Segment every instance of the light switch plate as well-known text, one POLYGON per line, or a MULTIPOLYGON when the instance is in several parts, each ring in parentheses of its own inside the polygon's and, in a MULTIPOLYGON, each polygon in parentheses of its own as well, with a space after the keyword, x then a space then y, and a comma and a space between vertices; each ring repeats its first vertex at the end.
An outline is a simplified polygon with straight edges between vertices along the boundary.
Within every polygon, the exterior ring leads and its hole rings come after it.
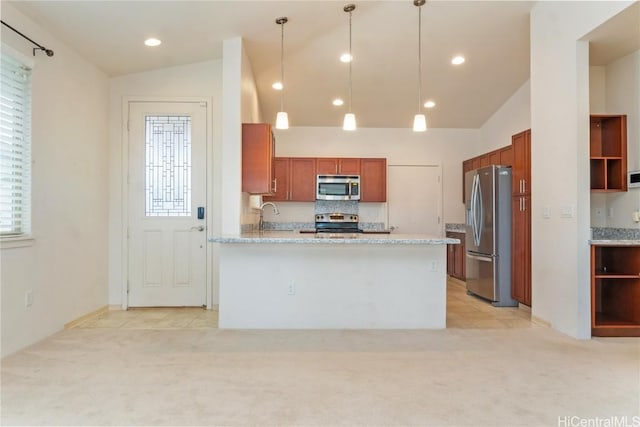
POLYGON ((574 216, 574 206, 572 205, 563 205, 561 208, 561 217, 566 218, 573 218, 574 216))
POLYGON ((545 218, 547 219, 551 217, 550 207, 549 206, 545 206, 544 208, 543 206, 543 218, 545 218))

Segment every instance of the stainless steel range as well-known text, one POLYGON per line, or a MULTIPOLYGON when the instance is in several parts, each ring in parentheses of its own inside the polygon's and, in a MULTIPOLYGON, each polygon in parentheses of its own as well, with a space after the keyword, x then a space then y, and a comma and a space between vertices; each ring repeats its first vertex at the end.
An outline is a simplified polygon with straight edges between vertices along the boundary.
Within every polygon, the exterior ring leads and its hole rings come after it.
POLYGON ((326 213, 324 214, 317 214, 315 217, 315 232, 320 233, 359 233, 363 231, 359 227, 359 218, 357 214, 331 213, 326 213))

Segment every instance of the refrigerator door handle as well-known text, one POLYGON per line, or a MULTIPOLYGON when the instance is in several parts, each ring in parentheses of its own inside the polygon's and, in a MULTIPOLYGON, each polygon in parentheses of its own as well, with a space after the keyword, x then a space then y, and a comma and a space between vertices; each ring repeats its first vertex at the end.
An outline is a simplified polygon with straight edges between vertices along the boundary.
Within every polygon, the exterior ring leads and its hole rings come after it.
POLYGON ((467 258, 485 262, 492 262, 493 260, 493 258, 489 257, 474 255, 467 253, 467 258))
POLYGON ((483 198, 482 187, 480 183, 480 177, 478 174, 478 180, 477 189, 479 205, 478 232, 478 241, 477 246, 480 246, 482 235, 484 220, 483 198))

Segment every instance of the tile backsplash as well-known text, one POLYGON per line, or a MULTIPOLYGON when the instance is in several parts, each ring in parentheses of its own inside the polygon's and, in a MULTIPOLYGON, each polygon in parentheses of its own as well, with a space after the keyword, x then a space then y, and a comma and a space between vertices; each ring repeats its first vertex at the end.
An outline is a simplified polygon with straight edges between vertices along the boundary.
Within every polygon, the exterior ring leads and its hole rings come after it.
POLYGON ((342 201, 344 200, 334 201, 319 200, 315 202, 315 214, 330 213, 334 213, 359 214, 359 205, 358 201, 342 201))

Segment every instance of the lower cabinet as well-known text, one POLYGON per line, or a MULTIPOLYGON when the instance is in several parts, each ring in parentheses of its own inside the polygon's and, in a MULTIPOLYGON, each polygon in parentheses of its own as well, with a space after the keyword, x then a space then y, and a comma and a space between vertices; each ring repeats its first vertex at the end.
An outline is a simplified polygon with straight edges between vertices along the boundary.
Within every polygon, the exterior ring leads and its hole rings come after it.
POLYGON ((465 263, 466 252, 465 245, 465 233, 447 232, 445 237, 458 239, 462 242, 459 244, 447 244, 447 274, 452 277, 462 280, 466 280, 465 263))
POLYGON ((592 245, 591 250, 591 323, 593 336, 629 336, 640 337, 640 246, 608 246, 592 245))

